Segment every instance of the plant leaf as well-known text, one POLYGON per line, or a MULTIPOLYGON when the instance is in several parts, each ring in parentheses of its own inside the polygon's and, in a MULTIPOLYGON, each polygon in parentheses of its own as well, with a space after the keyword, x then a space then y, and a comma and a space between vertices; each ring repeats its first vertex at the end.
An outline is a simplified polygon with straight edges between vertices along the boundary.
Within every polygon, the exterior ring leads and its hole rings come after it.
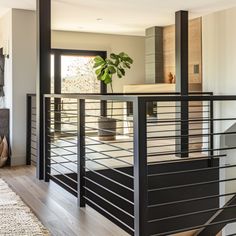
POLYGON ((112 53, 111 52, 110 57, 111 59, 115 59, 115 61, 118 57, 116 54, 112 53))
POLYGON ((115 74, 116 72, 116 70, 114 66, 108 66, 108 69, 111 74, 115 74))
POLYGON ((121 72, 122 76, 125 76, 125 70, 123 68, 119 68, 119 69, 121 72))
POLYGON ((105 62, 103 61, 99 61, 101 62, 96 62, 93 67, 94 68, 96 68, 105 64, 105 62))
POLYGON ((95 63, 104 62, 104 59, 100 56, 96 56, 94 59, 95 63))
POLYGON ((100 75, 103 69, 102 67, 98 69, 95 71, 95 73, 97 76, 100 75))
POLYGON ((133 64, 133 60, 129 57, 125 57, 122 59, 126 62, 129 62, 127 63, 133 64))
POLYGON ((120 69, 118 67, 117 69, 117 74, 118 78, 122 78, 123 76, 123 75, 120 69))

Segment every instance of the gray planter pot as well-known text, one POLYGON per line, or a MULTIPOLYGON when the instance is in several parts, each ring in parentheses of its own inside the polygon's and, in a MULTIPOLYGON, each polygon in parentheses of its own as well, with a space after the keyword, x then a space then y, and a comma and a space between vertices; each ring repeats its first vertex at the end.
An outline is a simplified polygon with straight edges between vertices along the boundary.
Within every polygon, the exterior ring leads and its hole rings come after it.
POLYGON ((116 124, 117 120, 113 118, 103 117, 102 117, 98 119, 98 127, 99 129, 98 134, 99 140, 104 141, 109 141, 116 140, 116 124))

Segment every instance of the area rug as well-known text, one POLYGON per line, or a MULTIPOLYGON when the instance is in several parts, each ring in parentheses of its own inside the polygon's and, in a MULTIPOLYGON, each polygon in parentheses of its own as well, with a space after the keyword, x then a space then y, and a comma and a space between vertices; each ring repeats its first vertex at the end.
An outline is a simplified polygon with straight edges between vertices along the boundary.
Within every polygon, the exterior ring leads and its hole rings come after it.
POLYGON ((49 236, 50 234, 44 227, 37 218, 31 211, 29 207, 27 207, 17 194, 13 192, 5 182, 0 178, 0 235, 9 236, 49 236))

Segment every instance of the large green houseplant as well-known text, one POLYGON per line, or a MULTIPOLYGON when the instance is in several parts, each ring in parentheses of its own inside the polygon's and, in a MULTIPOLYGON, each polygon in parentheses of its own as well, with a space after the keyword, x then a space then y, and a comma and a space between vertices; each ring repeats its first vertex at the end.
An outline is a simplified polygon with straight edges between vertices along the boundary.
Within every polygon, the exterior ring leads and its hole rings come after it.
MULTIPOLYGON (((113 94, 113 80, 114 76, 120 78, 124 77, 126 74, 126 70, 131 68, 131 64, 133 64, 133 59, 127 54, 123 52, 119 53, 120 54, 111 53, 109 58, 104 59, 100 56, 96 56, 94 59, 94 66, 97 79, 101 81, 107 85, 110 85, 111 91, 113 94)), ((115 140, 116 136, 115 134, 116 132, 116 119, 113 118, 113 103, 111 103, 111 117, 102 117, 98 119, 99 130, 98 135, 99 133, 99 139, 105 141, 111 140, 115 140)))

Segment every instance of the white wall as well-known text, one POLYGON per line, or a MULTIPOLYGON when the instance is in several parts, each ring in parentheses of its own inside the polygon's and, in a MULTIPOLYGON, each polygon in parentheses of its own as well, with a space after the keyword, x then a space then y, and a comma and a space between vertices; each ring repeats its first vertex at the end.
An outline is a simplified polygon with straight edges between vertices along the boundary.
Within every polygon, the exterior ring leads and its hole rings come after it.
POLYGON ((24 164, 26 156, 26 93, 35 93, 36 91, 36 32, 36 16, 34 11, 21 10, 13 9, 12 14, 12 67, 13 89, 13 101, 12 118, 13 116, 12 125, 13 132, 12 149, 12 164, 15 165, 24 164))
MULTIPOLYGON (((231 94, 236 95, 236 29, 235 25, 236 19, 236 7, 231 9, 219 12, 203 17, 203 91, 212 91, 216 94, 231 94)), ((215 108, 217 117, 236 117, 236 102, 220 102, 215 108)), ((222 185, 221 192, 236 192, 236 181, 233 182, 228 182, 224 185, 222 185)), ((225 164, 236 164, 236 150, 232 150, 227 152, 228 157, 225 160, 225 164)), ((225 121, 220 125, 216 123, 216 127, 217 131, 224 132, 232 125, 236 122, 234 121, 225 122, 225 121)), ((231 168, 223 173, 222 171, 222 178, 236 178, 236 168, 231 168)), ((236 225, 232 225, 226 227, 225 234, 236 233, 236 225)), ((235 142, 234 146, 236 146, 235 142)))
POLYGON ((6 84, 5 88, 6 100, 6 107, 10 109, 10 133, 12 153, 12 165, 20 165, 25 164, 26 154, 26 93, 35 93, 36 81, 36 16, 34 11, 13 9, 0 19, 0 44, 4 47, 6 47, 6 41, 9 48, 9 59, 6 60, 6 69, 5 80, 6 84))
POLYGON ((129 54, 129 56, 133 58, 134 63, 131 70, 127 71, 127 76, 121 79, 114 78, 113 86, 115 92, 123 92, 123 85, 128 84, 141 84, 145 83, 145 37, 128 36, 116 35, 102 34, 86 33, 82 33, 59 31, 52 31, 52 48, 56 48, 88 50, 98 50, 107 51, 109 55, 111 52, 118 53, 123 51, 129 54))

